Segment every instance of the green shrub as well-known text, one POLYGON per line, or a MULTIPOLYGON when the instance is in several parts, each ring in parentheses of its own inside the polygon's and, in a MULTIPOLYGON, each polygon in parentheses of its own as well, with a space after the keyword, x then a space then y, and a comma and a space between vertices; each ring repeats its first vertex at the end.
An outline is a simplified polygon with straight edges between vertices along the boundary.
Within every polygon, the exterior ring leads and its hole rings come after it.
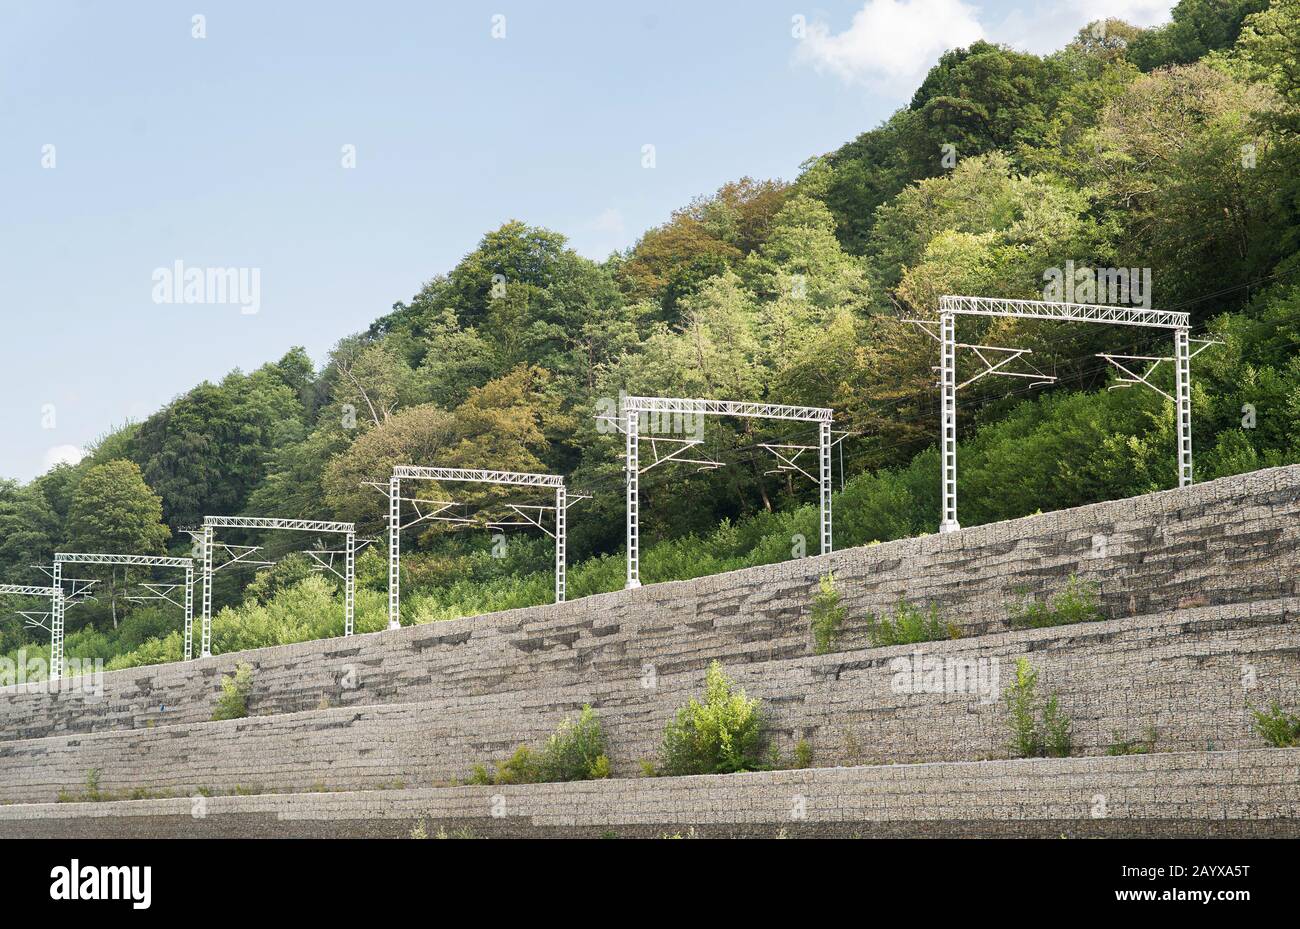
POLYGON ((608 779, 611 775, 611 767, 609 759, 607 755, 602 754, 593 761, 588 771, 589 779, 595 780, 602 779, 608 779))
POLYGON ((801 739, 796 744, 794 753, 795 759, 795 767, 802 769, 810 768, 812 766, 813 754, 811 744, 805 739, 801 739))
POLYGON ((1099 590, 1095 583, 1080 581, 1071 574, 1064 591, 1041 602, 1031 598, 1011 607, 1010 625, 1015 629, 1036 628, 1045 628, 1085 622, 1100 621, 1106 618, 1100 609, 1099 590))
POLYGON ((493 783, 499 785, 522 784, 533 784, 541 781, 541 768, 536 757, 526 745, 520 745, 512 756, 504 762, 498 762, 493 783))
POLYGON ((1271 746, 1282 748, 1295 747, 1300 746, 1300 718, 1283 712, 1279 704, 1273 703, 1269 711, 1265 712, 1252 708, 1255 729, 1271 746))
POLYGON ((1012 733, 1010 748, 1014 757, 1026 758, 1043 757, 1068 757, 1073 751, 1072 724, 1060 709, 1056 693, 1043 702, 1038 695, 1038 673, 1025 657, 1017 659, 1013 682, 1007 689, 1004 696, 1008 712, 1008 724, 1012 733))
POLYGON ((764 723, 758 700, 747 697, 724 672, 720 663, 716 661, 707 669, 704 702, 692 698, 686 706, 681 708, 665 730, 658 774, 670 776, 725 773, 761 770, 764 744, 763 729, 764 723))
POLYGON ((548 782, 602 779, 610 776, 611 768, 599 719, 590 706, 584 706, 577 719, 566 718, 548 740, 540 753, 534 753, 527 745, 520 745, 509 759, 495 764, 496 773, 491 775, 484 764, 475 764, 469 783, 477 785, 527 784, 548 782))
POLYGON ((173 631, 164 637, 147 639, 141 646, 132 651, 117 656, 105 663, 105 670, 110 671, 179 661, 183 660, 183 641, 180 631, 173 631))
POLYGON ((847 614, 846 608, 842 605, 840 596, 834 585, 833 573, 829 573, 820 578, 818 591, 814 595, 811 611, 811 629, 813 636, 815 653, 821 655, 834 651, 838 643, 847 614))
POLYGON ((546 781, 575 781, 607 777, 609 773, 609 762, 599 719, 588 704, 582 710, 576 721, 567 717, 543 747, 540 765, 542 779, 546 781))
POLYGON ((1042 741, 1036 716, 1037 693, 1036 688, 1038 675, 1026 658, 1017 659, 1014 679, 1004 695, 1008 713, 1008 723, 1012 731, 1011 750, 1015 757, 1039 757, 1042 753, 1042 741))
POLYGON ((1043 710, 1043 734, 1044 752, 1049 757, 1070 757, 1073 747, 1071 721, 1060 711, 1058 697, 1054 694, 1046 700, 1043 710))
POLYGON ((212 716, 214 721, 244 718, 248 716, 247 700, 252 686, 252 667, 246 663, 239 663, 233 676, 223 675, 221 679, 221 693, 212 716))
POLYGON ((960 637, 960 629, 944 622, 939 613, 937 605, 932 604, 925 611, 901 599, 896 606, 892 617, 882 617, 872 614, 868 619, 868 637, 873 647, 881 647, 941 640, 960 637))
MULTIPOLYGON (((317 575, 312 559, 304 553, 296 552, 284 557, 273 566, 257 571, 253 580, 248 584, 243 593, 244 603, 266 605, 287 591, 295 587, 306 579, 317 575)), ((332 583, 329 578, 324 578, 327 583, 332 583)))
POLYGON ((459 827, 448 831, 445 826, 440 826, 433 838, 437 840, 477 840, 479 837, 472 827, 459 827))

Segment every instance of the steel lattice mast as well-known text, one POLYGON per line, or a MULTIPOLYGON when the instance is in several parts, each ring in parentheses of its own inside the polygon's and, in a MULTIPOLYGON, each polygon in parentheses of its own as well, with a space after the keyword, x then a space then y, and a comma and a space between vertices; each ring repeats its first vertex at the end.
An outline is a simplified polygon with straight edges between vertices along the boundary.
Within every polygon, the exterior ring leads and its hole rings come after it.
MULTIPOLYGON (((272 531, 294 531, 321 534, 339 534, 344 536, 345 547, 342 553, 345 559, 344 572, 341 576, 344 581, 345 636, 352 636, 354 629, 356 529, 354 523, 255 517, 229 517, 207 516, 203 520, 200 543, 202 548, 203 578, 202 628, 202 657, 209 657, 211 653, 212 578, 214 571, 238 563, 250 563, 245 560, 257 549, 246 549, 215 569, 213 563, 214 529, 231 528, 272 531)), ((340 572, 325 564, 337 577, 340 572)))
POLYGON ((49 677, 52 682, 61 679, 63 664, 63 627, 62 620, 64 608, 64 596, 57 569, 52 587, 22 585, 0 584, 0 594, 49 598, 51 602, 51 660, 49 677))
MULTIPOLYGON (((622 421, 616 427, 624 433, 626 442, 627 589, 639 587, 639 475, 657 465, 670 461, 692 463, 708 469, 720 465, 716 462, 683 458, 681 453, 703 441, 682 439, 663 440, 678 443, 679 450, 660 457, 657 452, 655 461, 643 469, 639 462, 640 420, 642 415, 731 416, 817 423, 819 427, 819 466, 818 470, 821 552, 825 554, 832 551, 831 474, 830 454, 832 445, 831 432, 833 409, 753 402, 681 398, 629 396, 624 399, 622 421)), ((800 471, 791 458, 775 450, 797 448, 793 446, 766 446, 784 462, 784 467, 800 471)), ((648 437, 654 446, 655 437, 648 437)))
MULTIPOLYGON (((987 370, 976 377, 991 373, 1025 377, 1036 376, 1000 371, 1000 366, 1029 350, 1001 349, 984 346, 959 346, 955 338, 955 316, 966 315, 1095 323, 1169 329, 1174 330, 1176 385, 1175 410, 1177 423, 1180 487, 1192 483, 1190 360, 1192 356, 1189 347, 1190 315, 1184 312, 1157 310, 1138 307, 948 295, 940 298, 937 338, 940 342, 940 356, 942 505, 941 532, 958 530, 956 482, 956 392, 962 385, 956 383, 956 349, 960 347, 1015 353, 996 366, 983 358, 987 370)), ((1055 380, 1038 374, 1041 381, 1055 380)))
MULTIPOLYGON (((402 528, 402 480, 418 480, 434 482, 479 483, 506 486, 534 487, 552 489, 555 495, 555 598, 557 603, 564 602, 566 597, 567 508, 569 504, 564 478, 556 475, 477 469, 400 465, 394 467, 387 488, 389 507, 389 629, 400 629, 400 535, 402 528)), ((449 501, 412 500, 417 515, 411 524, 436 521, 466 523, 466 519, 440 515, 455 504, 449 501), (420 503, 438 507, 426 513, 419 510, 420 503)), ((539 519, 528 519, 527 523, 547 531, 539 519)), ((551 507, 532 507, 540 511, 551 507)))
MULTIPOLYGON (((55 569, 61 572, 61 564, 103 565, 132 567, 137 566, 180 569, 185 572, 183 609, 184 613, 184 660, 191 660, 193 656, 193 610, 194 566, 193 559, 160 556, 124 555, 93 553, 55 553, 55 569)), ((59 626, 61 651, 62 623, 60 618, 59 626)), ((161 597, 174 603, 165 594, 161 597)))

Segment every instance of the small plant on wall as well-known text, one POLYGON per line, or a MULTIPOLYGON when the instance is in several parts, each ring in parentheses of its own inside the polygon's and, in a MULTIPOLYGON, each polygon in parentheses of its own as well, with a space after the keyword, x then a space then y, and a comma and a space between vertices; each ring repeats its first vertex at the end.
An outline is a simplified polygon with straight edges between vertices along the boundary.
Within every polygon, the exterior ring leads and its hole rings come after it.
POLYGON ((221 693, 212 716, 213 721, 246 718, 249 714, 247 700, 251 691, 253 670, 249 664, 240 663, 232 676, 223 675, 221 679, 221 693))
POLYGON ((868 619, 868 635, 873 647, 900 645, 959 638, 961 634, 960 628, 942 619, 937 605, 933 604, 924 609, 900 599, 891 616, 879 616, 872 614, 868 619))
POLYGON ((1072 574, 1067 581, 1065 590, 1042 601, 1029 597, 1010 607, 1010 623, 1013 629, 1044 628, 1087 622, 1100 621, 1106 618, 1100 607, 1099 586, 1093 582, 1081 581, 1072 574))
POLYGON ((1251 708, 1254 719, 1254 728, 1271 746, 1282 748, 1300 747, 1300 717, 1284 713, 1276 701, 1267 712, 1251 708))
POLYGON ((1026 758, 1043 757, 1069 757, 1073 749, 1072 727, 1070 720, 1060 710, 1058 697, 1055 693, 1045 700, 1038 695, 1038 674, 1026 657, 1020 657, 1016 663, 1014 679, 1004 695, 1012 737, 1010 747, 1014 757, 1026 758))
POLYGON ((835 587, 833 572, 820 577, 818 590, 814 595, 811 611, 811 629, 813 636, 815 653, 820 655, 835 651, 842 634, 847 615, 847 609, 842 605, 840 595, 835 587))
POLYGON ((610 777, 611 769, 601 724, 595 711, 587 704, 575 719, 566 717, 548 740, 540 753, 535 753, 527 745, 520 745, 509 759, 495 763, 495 774, 481 764, 475 766, 470 783, 503 785, 604 779, 610 777))

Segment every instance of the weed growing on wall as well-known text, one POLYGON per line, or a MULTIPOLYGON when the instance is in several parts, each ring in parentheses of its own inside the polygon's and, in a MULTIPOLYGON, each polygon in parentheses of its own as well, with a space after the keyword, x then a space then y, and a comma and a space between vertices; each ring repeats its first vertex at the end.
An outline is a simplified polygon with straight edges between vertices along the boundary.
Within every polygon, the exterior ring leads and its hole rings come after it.
POLYGON ((810 623, 814 641, 814 652, 819 655, 826 654, 835 650, 840 638, 847 615, 847 610, 841 603, 841 596, 835 588, 833 572, 820 577, 818 590, 814 595, 810 616, 810 623))
POLYGON ((1058 697, 1055 693, 1045 700, 1038 695, 1038 674, 1026 657, 1020 657, 1016 663, 1014 680, 1004 694, 1008 715, 1008 723, 1012 734, 1010 749, 1014 757, 1026 758, 1041 757, 1068 757, 1073 749, 1071 722, 1060 709, 1058 697))
POLYGON ((1271 746, 1281 748, 1300 747, 1300 717, 1284 713, 1279 704, 1273 703, 1268 712, 1252 708, 1255 729, 1271 746))
POLYGON ((576 719, 566 718, 545 745, 540 762, 541 776, 548 781, 577 781, 608 777, 610 768, 605 741, 599 720, 591 707, 587 704, 576 719))
POLYGON ((1079 580, 1071 574, 1064 591, 1041 602, 1030 597, 1011 607, 1010 625, 1015 629, 1044 628, 1086 622, 1098 621, 1106 619, 1100 608, 1099 589, 1097 584, 1079 580))
POLYGON ((246 663, 239 663, 233 676, 223 675, 221 681, 221 693, 211 718, 215 721, 245 718, 249 715, 247 700, 252 688, 252 667, 246 663))
POLYGON ((880 647, 959 638, 960 630, 956 625, 945 622, 941 617, 937 605, 933 604, 924 610, 901 599, 896 606, 892 616, 879 616, 872 614, 868 619, 868 636, 873 647, 880 647))
POLYGON ((577 719, 565 718, 539 754, 525 745, 519 746, 510 758, 495 764, 495 774, 480 763, 474 767, 469 783, 483 785, 529 784, 535 783, 602 779, 610 776, 611 767, 601 726, 597 715, 590 706, 584 706, 577 719))

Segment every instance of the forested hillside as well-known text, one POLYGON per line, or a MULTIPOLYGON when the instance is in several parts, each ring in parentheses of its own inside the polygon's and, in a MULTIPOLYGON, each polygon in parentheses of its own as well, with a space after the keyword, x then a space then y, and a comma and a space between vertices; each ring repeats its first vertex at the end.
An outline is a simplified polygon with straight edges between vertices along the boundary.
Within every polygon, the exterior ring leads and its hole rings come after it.
MULTIPOLYGON (((143 422, 105 436, 77 467, 61 466, 26 485, 0 484, 0 579, 37 584, 55 549, 189 553, 188 528, 210 513, 356 520, 365 536, 382 536, 385 499, 364 481, 383 480, 397 462, 566 473, 572 490, 592 494, 570 511, 570 597, 622 587, 624 515, 622 438, 598 427, 594 414, 622 393, 743 399, 833 407, 846 438, 834 462, 836 547, 936 531, 938 515, 936 344, 902 317, 933 317, 940 294, 960 293, 1040 299, 1051 268, 1151 268, 1154 308, 1190 311, 1196 336, 1223 340, 1194 360, 1194 437, 1199 481, 1300 459, 1300 0, 1183 0, 1168 26, 1144 31, 1115 20, 1088 25, 1067 48, 1044 58, 981 42, 943 55, 903 110, 835 151, 810 158, 793 181, 740 179, 680 208, 626 252, 596 263, 568 250, 563 235, 517 221, 488 232, 462 262, 337 346, 321 371, 297 348, 259 369, 197 386, 143 422)), ((961 522, 967 525, 1177 486, 1173 408, 1148 389, 1107 390, 1115 374, 1096 352, 1169 355, 1169 334, 1117 327, 962 318, 961 341, 1032 348, 1034 368, 1058 378, 1050 387, 985 377, 959 395, 961 522)), ((814 431, 753 421, 714 420, 698 453, 727 467, 661 466, 642 478, 643 580, 658 582, 792 557, 798 535, 817 540, 814 485, 776 466, 760 443, 806 443, 814 431)), ((483 525, 430 525, 406 540, 404 622, 420 622, 551 599, 551 542, 513 529, 502 548, 483 525)), ((342 632, 335 583, 293 556, 267 572, 222 572, 213 649, 226 651, 342 632)), ((122 575, 102 581, 98 600, 69 610, 67 654, 119 667, 180 658, 177 610, 128 600, 122 575)), ((359 559, 358 629, 383 628, 385 576, 381 541, 359 559)), ((45 635, 9 618, 0 627, 0 653, 40 653, 45 635)), ((463 516, 497 511, 499 499, 461 494, 463 516)), ((302 539, 263 538, 275 558, 302 539)), ((1168 388, 1173 374, 1162 364, 1152 379, 1168 388)))

